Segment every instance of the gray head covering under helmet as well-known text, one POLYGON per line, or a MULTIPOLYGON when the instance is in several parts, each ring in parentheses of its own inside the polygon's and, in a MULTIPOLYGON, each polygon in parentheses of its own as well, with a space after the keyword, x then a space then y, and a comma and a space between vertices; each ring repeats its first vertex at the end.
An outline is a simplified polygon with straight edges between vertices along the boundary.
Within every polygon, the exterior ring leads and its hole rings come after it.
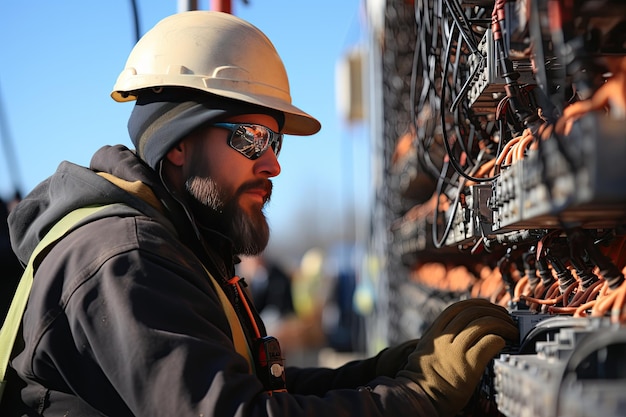
POLYGON ((154 169, 169 151, 182 139, 198 127, 221 121, 229 117, 245 114, 266 114, 275 118, 281 129, 284 123, 284 113, 275 110, 219 96, 184 88, 168 88, 155 90, 146 90, 138 94, 136 102, 128 122, 128 129, 130 137, 137 150, 138 156, 154 169))

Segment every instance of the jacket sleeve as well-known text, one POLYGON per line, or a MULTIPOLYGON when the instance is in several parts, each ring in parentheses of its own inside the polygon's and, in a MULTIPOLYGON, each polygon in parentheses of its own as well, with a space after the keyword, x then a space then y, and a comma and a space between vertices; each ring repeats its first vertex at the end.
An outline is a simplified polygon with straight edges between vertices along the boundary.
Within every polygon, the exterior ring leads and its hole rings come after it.
POLYGON ((301 394, 311 394, 320 396, 325 394, 329 390, 350 388, 354 389, 363 386, 376 377, 375 371, 377 357, 360 360, 351 361, 336 369, 326 368, 306 368, 288 367, 286 371, 287 387, 289 392, 301 394))
POLYGON ((414 351, 419 339, 412 339, 395 346, 388 347, 382 350, 374 357, 350 362, 336 369, 316 368, 289 368, 286 374, 289 392, 322 395, 328 390, 342 388, 356 388, 377 377, 383 376, 394 377, 406 366, 408 356, 414 351))
POLYGON ((38 322, 28 336, 32 347, 27 374, 40 381, 49 381, 48 388, 52 391, 71 392, 105 415, 162 416, 317 416, 321 415, 396 416, 405 413, 415 417, 435 415, 427 398, 416 386, 411 388, 408 382, 384 377, 368 380, 371 374, 371 362, 355 363, 335 372, 323 370, 297 376, 294 387, 316 384, 324 385, 321 390, 303 390, 303 394, 293 393, 266 394, 255 376, 249 373, 247 361, 235 351, 226 317, 211 285, 181 244, 177 245, 168 233, 155 231, 145 237, 134 219, 125 219, 109 223, 106 234, 98 234, 86 227, 66 244, 82 245, 82 249, 64 252, 61 248, 47 270, 51 275, 72 271, 71 278, 66 278, 61 288, 55 285, 41 286, 39 296, 49 299, 57 296, 62 308, 50 316, 29 318, 38 322), (97 244, 97 251, 90 253, 89 246, 97 244), (120 243, 119 235, 131 235, 120 243))

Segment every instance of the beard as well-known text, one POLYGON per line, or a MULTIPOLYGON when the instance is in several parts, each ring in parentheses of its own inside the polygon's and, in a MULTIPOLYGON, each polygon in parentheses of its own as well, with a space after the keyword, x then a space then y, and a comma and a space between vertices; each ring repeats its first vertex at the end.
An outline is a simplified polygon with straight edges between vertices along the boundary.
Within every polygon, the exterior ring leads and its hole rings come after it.
POLYGON ((239 203, 239 198, 247 189, 256 188, 264 188, 267 192, 267 197, 264 205, 268 203, 271 195, 272 183, 268 180, 262 180, 245 183, 231 195, 220 189, 214 180, 209 177, 190 176, 185 183, 186 189, 190 197, 190 206, 198 222, 201 226, 213 229, 225 235, 232 241, 235 253, 239 255, 257 255, 265 249, 269 240, 269 227, 262 207, 254 207, 248 211, 244 210, 239 203))

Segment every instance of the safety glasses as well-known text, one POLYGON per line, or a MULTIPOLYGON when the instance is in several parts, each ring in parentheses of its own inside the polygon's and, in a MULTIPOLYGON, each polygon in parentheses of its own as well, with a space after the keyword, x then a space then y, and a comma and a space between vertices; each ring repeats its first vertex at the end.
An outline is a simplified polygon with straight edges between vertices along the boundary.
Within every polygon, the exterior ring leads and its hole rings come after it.
POLYGON ((234 149, 251 160, 255 160, 261 156, 271 147, 277 157, 281 149, 283 138, 283 134, 275 132, 267 127, 258 124, 238 123, 229 123, 224 122, 212 124, 212 126, 229 130, 231 133, 228 140, 228 144, 234 149))

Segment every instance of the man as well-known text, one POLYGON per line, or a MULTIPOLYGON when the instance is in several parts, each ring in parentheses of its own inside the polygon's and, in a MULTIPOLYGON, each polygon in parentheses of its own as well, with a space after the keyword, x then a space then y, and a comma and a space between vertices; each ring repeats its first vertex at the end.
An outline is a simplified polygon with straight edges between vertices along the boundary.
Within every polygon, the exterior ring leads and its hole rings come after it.
POLYGON ((292 105, 284 66, 271 43, 258 29, 233 15, 195 10, 165 18, 136 44, 111 94, 116 101, 138 100, 127 124, 136 152, 119 145, 100 148, 87 169, 64 161, 55 174, 36 187, 11 214, 9 220, 13 247, 21 260, 27 262, 36 244, 64 215, 80 207, 102 206, 102 210, 82 220, 50 249, 38 264, 23 323, 24 346, 11 364, 24 385, 20 395, 28 416, 293 416, 298 415, 411 416, 454 415, 468 401, 488 361, 518 332, 505 310, 482 300, 460 303, 447 309, 420 341, 385 350, 374 358, 346 365, 338 370, 283 368, 278 344, 266 335, 263 325, 233 272, 237 255, 259 254, 267 244, 270 232, 262 210, 272 191, 270 179, 281 172, 277 159, 284 134, 312 135, 321 127, 316 119, 292 105))

